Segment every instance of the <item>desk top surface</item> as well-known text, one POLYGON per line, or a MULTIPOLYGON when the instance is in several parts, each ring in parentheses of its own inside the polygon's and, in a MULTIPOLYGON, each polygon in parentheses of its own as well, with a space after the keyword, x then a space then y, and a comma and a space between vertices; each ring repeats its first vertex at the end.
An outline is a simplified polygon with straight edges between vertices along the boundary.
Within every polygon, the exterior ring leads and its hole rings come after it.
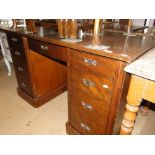
POLYGON ((131 63, 131 64, 126 67, 125 66, 125 71, 138 76, 151 80, 155 81, 155 48, 152 49, 141 57, 135 61, 131 63))
POLYGON ((8 27, 4 27, 0 26, 0 30, 19 34, 28 38, 32 38, 33 39, 42 41, 55 44, 66 47, 84 51, 87 52, 102 56, 104 56, 118 60, 119 60, 130 63, 141 56, 149 50, 155 46, 155 37, 154 35, 144 36, 140 34, 141 35, 131 36, 127 36, 120 32, 120 33, 112 31, 104 31, 102 35, 98 35, 98 37, 94 39, 93 35, 86 33, 83 36, 81 41, 77 42, 72 42, 61 40, 58 35, 58 33, 52 30, 48 30, 37 28, 37 33, 35 34, 30 33, 24 28, 23 27, 15 29, 11 29, 8 27), (106 47, 109 46, 109 48, 105 50, 100 48, 94 49, 90 47, 97 41, 97 45, 101 45, 106 47))

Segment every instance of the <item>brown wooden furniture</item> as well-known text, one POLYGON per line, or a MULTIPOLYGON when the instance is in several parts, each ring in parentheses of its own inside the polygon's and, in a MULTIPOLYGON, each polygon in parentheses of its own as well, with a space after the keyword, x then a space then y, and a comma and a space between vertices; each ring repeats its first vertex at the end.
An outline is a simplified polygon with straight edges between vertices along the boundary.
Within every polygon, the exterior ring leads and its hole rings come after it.
POLYGON ((29 102, 32 106, 37 107, 45 103, 54 97, 66 90, 67 86, 66 82, 67 76, 67 69, 65 64, 60 61, 66 62, 66 54, 67 52, 65 47, 57 46, 53 44, 49 44, 31 39, 28 39, 17 34, 8 32, 7 34, 9 45, 11 49, 11 54, 13 59, 15 72, 17 78, 18 86, 17 90, 19 95, 29 102))
POLYGON ((119 24, 124 25, 128 25, 129 19, 120 19, 119 22, 119 24))
MULTIPOLYGON (((124 79, 128 77, 123 73, 123 69, 126 63, 108 58, 86 53, 81 51, 75 50, 70 50, 68 59, 68 82, 69 86, 68 90, 69 104, 69 119, 67 123, 67 132, 70 134, 112 134, 114 131, 115 135, 118 131, 117 126, 114 130, 114 125, 117 111, 121 106, 118 105, 121 99, 121 95, 124 83, 124 79)), ((124 94, 126 88, 124 87, 124 94)), ((124 99, 122 96, 122 102, 124 99)), ((121 111, 120 113, 117 115, 121 115, 121 111)), ((116 120, 119 122, 119 119, 116 120)))
POLYGON ((56 19, 41 19, 43 20, 36 19, 35 21, 35 25, 38 26, 46 28, 44 29, 49 29, 58 30, 58 28, 57 24, 56 19))
POLYGON ((92 45, 93 41, 93 36, 84 36, 82 41, 75 43, 63 41, 59 38, 59 36, 51 31, 44 33, 43 37, 38 34, 40 33, 32 34, 27 33, 22 29, 12 30, 5 28, 0 28, 8 34, 8 37, 12 51, 12 56, 15 63, 15 68, 18 84, 18 93, 34 106, 38 106, 46 102, 57 94, 63 92, 66 88, 66 76, 68 79, 68 121, 66 124, 66 130, 68 134, 118 134, 123 116, 123 112, 125 108, 126 98, 130 76, 123 71, 125 66, 146 52, 155 45, 155 40, 151 37, 136 36, 132 37, 125 36, 121 33, 113 32, 105 32, 98 37, 100 44, 103 45, 110 46, 109 50, 99 50, 88 48, 87 45, 92 45), (63 64, 67 62, 67 76, 66 75, 66 66, 63 64))

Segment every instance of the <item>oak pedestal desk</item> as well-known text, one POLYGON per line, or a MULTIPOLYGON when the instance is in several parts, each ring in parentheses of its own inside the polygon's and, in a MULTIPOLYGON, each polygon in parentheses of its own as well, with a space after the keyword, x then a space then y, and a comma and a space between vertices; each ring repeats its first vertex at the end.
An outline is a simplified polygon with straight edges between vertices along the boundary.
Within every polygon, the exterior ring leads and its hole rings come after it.
POLYGON ((124 68, 130 63, 145 53, 155 45, 155 41, 153 37, 140 36, 130 37, 123 35, 123 33, 111 32, 103 32, 103 35, 98 36, 98 40, 102 46, 108 49, 93 49, 92 46, 94 42, 92 35, 84 35, 81 41, 77 42, 73 42, 69 40, 63 40, 59 39, 58 34, 50 30, 45 30, 41 34, 38 28, 38 33, 34 34, 28 32, 23 28, 11 29, 0 27, 2 31, 6 32, 11 50, 18 86, 17 88, 18 94, 34 107, 38 107, 64 91, 68 88, 68 121, 66 124, 66 132, 69 134, 118 134, 123 117, 126 101, 126 97, 130 79, 130 74, 124 72, 124 68))

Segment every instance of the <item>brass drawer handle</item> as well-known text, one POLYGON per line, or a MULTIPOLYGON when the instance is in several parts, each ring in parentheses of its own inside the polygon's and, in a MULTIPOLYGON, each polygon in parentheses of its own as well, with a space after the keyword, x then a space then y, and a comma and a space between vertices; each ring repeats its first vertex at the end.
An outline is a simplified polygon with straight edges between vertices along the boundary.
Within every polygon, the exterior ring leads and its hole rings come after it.
POLYGON ((17 55, 20 56, 22 54, 20 52, 16 51, 14 52, 16 56, 17 55))
POLYGON ((25 70, 21 67, 18 67, 18 70, 23 72, 25 70))
POLYGON ((82 128, 83 129, 89 131, 91 130, 91 128, 83 123, 80 123, 80 125, 82 128))
POLYGON ((93 107, 89 104, 83 101, 82 100, 81 105, 86 109, 93 110, 93 107))
POLYGON ((96 66, 97 62, 94 60, 86 58, 84 58, 84 62, 88 65, 91 65, 96 66))
POLYGON ((26 87, 26 84, 22 83, 21 84, 22 87, 26 87))
POLYGON ((16 38, 12 38, 13 43, 14 42, 17 42, 19 40, 16 38))
POLYGON ((41 49, 44 50, 48 50, 48 46, 41 45, 41 49))
POLYGON ((95 83, 91 81, 86 79, 82 79, 82 80, 85 85, 85 86, 89 87, 87 86, 94 87, 95 85, 95 83))

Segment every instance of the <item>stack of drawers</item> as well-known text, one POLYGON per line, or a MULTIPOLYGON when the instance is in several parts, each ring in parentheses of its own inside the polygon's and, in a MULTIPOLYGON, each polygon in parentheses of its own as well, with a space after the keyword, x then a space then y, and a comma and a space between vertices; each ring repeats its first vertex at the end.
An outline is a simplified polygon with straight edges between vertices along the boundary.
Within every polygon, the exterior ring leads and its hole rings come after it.
POLYGON ((69 56, 68 70, 69 74, 69 119, 68 124, 75 130, 80 134, 106 134, 106 129, 107 119, 109 114, 109 110, 111 102, 111 98, 113 94, 114 83, 116 71, 118 64, 111 59, 102 57, 95 55, 75 50, 71 50, 69 56))
POLYGON ((29 82, 31 82, 27 64, 25 51, 24 49, 22 37, 20 35, 12 33, 7 33, 8 42, 11 50, 11 55, 13 60, 14 66, 14 67, 16 74, 18 85, 18 87, 28 94, 32 96, 33 93, 32 88, 32 84, 29 82))
POLYGON ((13 61, 18 84, 18 86, 17 90, 19 95, 27 101, 34 107, 38 107, 65 91, 67 88, 67 75, 66 58, 67 48, 48 43, 23 37, 20 34, 8 32, 7 35, 13 61))

